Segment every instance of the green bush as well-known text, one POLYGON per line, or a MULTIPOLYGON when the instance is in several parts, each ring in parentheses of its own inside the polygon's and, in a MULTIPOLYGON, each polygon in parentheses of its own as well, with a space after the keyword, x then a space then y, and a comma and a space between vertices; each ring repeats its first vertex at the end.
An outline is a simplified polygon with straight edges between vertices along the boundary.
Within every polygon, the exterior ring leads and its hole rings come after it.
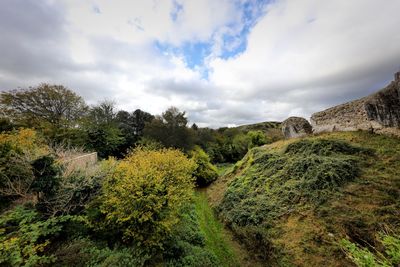
POLYGON ((185 206, 180 215, 180 221, 175 228, 170 237, 166 242, 163 256, 167 266, 188 266, 192 267, 199 266, 197 267, 208 266, 220 266, 216 257, 212 252, 206 249, 205 244, 205 235, 200 231, 200 227, 194 204, 190 204, 185 206))
POLYGON ((355 263, 358 267, 380 267, 399 266, 400 262, 400 236, 384 234, 380 234, 378 239, 382 244, 384 248, 384 253, 381 253, 374 248, 373 247, 374 251, 372 252, 367 248, 363 248, 356 244, 351 242, 346 239, 341 239, 340 245, 343 250, 348 258, 355 263))
POLYGON ((210 161, 209 157, 199 146, 195 146, 193 150, 189 153, 191 157, 197 165, 197 167, 194 172, 193 174, 196 179, 196 181, 197 185, 201 186, 205 186, 216 180, 218 178, 218 174, 217 169, 210 161))
POLYGON ((311 140, 305 139, 289 144, 286 149, 284 153, 291 154, 302 154, 307 155, 314 154, 322 156, 329 156, 334 154, 353 155, 363 153, 371 154, 372 152, 371 150, 359 147, 353 146, 348 143, 344 141, 333 140, 325 139, 319 139, 311 140))
POLYGON ((122 232, 124 242, 132 243, 146 247, 161 247, 164 239, 169 235, 179 219, 178 215, 182 206, 190 200, 193 190, 194 183, 192 173, 196 167, 195 163, 187 158, 182 152, 173 149, 149 150, 138 148, 125 159, 117 163, 114 171, 107 176, 104 182, 100 208, 102 213, 105 217, 105 227, 111 230, 118 230, 122 232))
POLYGON ((271 152, 262 148, 253 148, 234 170, 238 174, 233 181, 229 184, 222 201, 217 208, 221 216, 242 240, 248 244, 264 244, 266 245, 251 247, 261 255, 266 254, 262 251, 268 248, 270 243, 268 235, 263 229, 271 229, 279 218, 307 206, 319 206, 330 198, 334 192, 338 192, 347 183, 355 179, 360 174, 359 158, 354 155, 362 150, 345 143, 327 140, 318 140, 312 141, 302 140, 289 145, 283 153, 271 152))
POLYGON ((54 262, 56 258, 45 253, 53 239, 60 233, 63 228, 63 224, 74 218, 69 216, 56 217, 52 217, 45 220, 41 219, 36 211, 19 206, 0 215, 0 264, 12 266, 37 266, 54 262))
POLYGON ((19 197, 27 197, 30 192, 31 186, 35 179, 32 168, 31 163, 35 160, 49 153, 48 147, 44 144, 42 139, 38 137, 35 131, 30 129, 20 129, 20 130, 12 132, 0 134, 0 196, 5 197, 10 197, 14 198, 19 197))

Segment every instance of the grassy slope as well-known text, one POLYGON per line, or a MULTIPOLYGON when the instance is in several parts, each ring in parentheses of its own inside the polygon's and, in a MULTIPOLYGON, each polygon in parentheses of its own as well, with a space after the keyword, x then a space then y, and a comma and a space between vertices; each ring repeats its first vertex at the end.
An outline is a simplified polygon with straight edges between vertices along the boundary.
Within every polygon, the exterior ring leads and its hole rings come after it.
MULTIPOLYGON (((218 207, 228 207, 233 214, 238 212, 238 207, 246 204, 245 219, 241 226, 235 223, 230 214, 222 210, 220 214, 223 220, 233 229, 237 236, 253 250, 256 245, 259 254, 272 265, 323 266, 343 266, 350 265, 335 242, 343 237, 348 237, 353 241, 363 244, 376 245, 376 233, 386 227, 400 231, 400 139, 360 132, 347 132, 345 133, 331 133, 305 138, 309 140, 325 139, 332 140, 343 140, 353 145, 374 150, 374 155, 351 155, 349 160, 356 158, 361 171, 355 178, 326 191, 322 195, 324 200, 319 202, 311 201, 304 197, 288 206, 287 212, 274 217, 272 221, 268 221, 258 218, 260 211, 266 211, 259 207, 277 198, 276 203, 280 202, 278 191, 270 192, 254 185, 265 185, 265 181, 258 181, 266 178, 259 175, 268 172, 268 168, 262 165, 262 160, 255 164, 250 152, 239 167, 232 173, 226 175, 209 188, 209 192, 211 204, 218 207), (226 203, 226 190, 243 190, 234 182, 241 181, 247 188, 244 195, 230 203, 226 203), (246 197, 254 191, 260 191, 253 200, 246 197), (248 223, 249 218, 260 220, 248 223)), ((274 143, 257 150, 258 157, 262 158, 263 153, 283 156, 286 146, 299 140, 293 139, 274 143)), ((328 160, 341 159, 345 162, 347 155, 335 154, 327 158, 328 160)), ((266 210, 275 210, 267 205, 266 210)), ((311 194, 318 193, 316 188, 311 194)), ((293 158, 289 158, 287 162, 292 162, 293 158)), ((289 176, 289 185, 293 182, 289 176)), ((266 212, 266 218, 272 213, 266 212)))

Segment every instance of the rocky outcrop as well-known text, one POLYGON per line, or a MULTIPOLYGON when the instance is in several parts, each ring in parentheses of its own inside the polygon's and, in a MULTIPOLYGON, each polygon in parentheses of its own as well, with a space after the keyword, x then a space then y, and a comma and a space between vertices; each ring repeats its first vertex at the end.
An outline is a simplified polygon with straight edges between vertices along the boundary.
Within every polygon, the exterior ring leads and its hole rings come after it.
POLYGON ((312 127, 310 123, 305 119, 300 117, 291 117, 282 122, 282 132, 285 137, 285 138, 289 138, 302 137, 312 133, 312 127))
POLYGON ((327 110, 315 113, 311 117, 311 124, 315 133, 326 131, 343 131, 366 130, 378 132, 383 132, 400 133, 400 73, 395 73, 395 79, 387 87, 369 96, 353 101, 327 109, 327 110))

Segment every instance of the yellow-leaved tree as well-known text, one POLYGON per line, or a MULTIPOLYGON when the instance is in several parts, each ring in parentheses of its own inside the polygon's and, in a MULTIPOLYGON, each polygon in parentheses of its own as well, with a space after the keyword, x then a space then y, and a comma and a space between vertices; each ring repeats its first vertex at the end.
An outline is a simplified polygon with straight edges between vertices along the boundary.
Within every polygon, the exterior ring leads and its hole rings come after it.
POLYGON ((106 226, 122 231, 124 241, 134 243, 149 248, 161 247, 163 241, 172 230, 173 226, 179 221, 179 212, 182 206, 189 201, 193 193, 194 181, 192 174, 197 165, 180 151, 173 149, 150 150, 142 148, 136 149, 124 159, 117 163, 113 172, 108 175, 103 185, 103 191, 101 211, 105 216, 106 226))

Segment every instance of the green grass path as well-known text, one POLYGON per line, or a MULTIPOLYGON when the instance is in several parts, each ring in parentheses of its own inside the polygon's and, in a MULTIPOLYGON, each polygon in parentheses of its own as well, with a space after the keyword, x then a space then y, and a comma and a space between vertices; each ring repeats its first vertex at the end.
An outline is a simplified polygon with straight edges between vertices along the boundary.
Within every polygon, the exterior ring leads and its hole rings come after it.
POLYGON ((215 216, 213 211, 209 205, 206 196, 204 192, 196 192, 195 197, 195 207, 198 217, 201 231, 204 233, 206 240, 206 248, 214 253, 217 257, 222 267, 223 266, 240 266, 240 265, 234 250, 231 246, 228 236, 222 225, 215 216))

